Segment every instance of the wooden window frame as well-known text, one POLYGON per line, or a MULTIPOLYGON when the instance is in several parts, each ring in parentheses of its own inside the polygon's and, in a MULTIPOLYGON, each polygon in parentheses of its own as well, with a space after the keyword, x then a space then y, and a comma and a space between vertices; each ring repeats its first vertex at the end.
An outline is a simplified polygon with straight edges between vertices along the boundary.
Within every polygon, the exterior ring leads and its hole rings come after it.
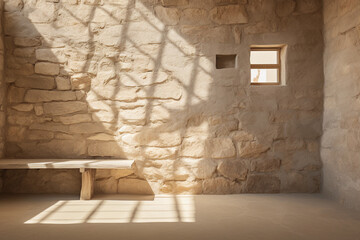
POLYGON ((250 64, 250 69, 277 69, 278 71, 278 73, 277 82, 252 82, 251 75, 251 70, 250 73, 250 84, 253 85, 280 85, 281 83, 281 52, 282 48, 280 47, 251 47, 250 50, 250 55, 252 51, 277 51, 278 57, 278 64, 250 64))

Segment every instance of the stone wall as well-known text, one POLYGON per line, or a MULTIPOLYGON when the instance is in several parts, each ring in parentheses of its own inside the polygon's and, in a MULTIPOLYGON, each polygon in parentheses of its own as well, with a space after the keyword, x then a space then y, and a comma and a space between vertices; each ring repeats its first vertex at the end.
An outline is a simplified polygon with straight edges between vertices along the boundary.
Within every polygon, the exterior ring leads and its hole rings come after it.
MULTIPOLYGON (((136 166, 133 171, 97 171, 97 191, 127 193, 195 193, 214 194, 235 193, 318 192, 320 184, 320 141, 322 122, 323 77, 322 58, 322 13, 320 1, 296 0, 122 0, 7 0, 5 4, 6 80, 8 84, 7 133, 6 156, 12 158, 121 158, 136 159, 136 166), (250 86, 249 46, 268 44, 286 44, 286 86, 250 86), (237 54, 236 69, 215 69, 216 54, 237 54)), ((47 182, 51 178, 45 173, 29 174, 7 171, 5 175, 5 185, 17 184, 16 191, 30 191, 25 183, 37 176, 47 182)), ((61 178, 50 180, 64 182, 61 178)))
POLYGON ((360 209, 360 163, 359 159, 360 153, 360 121, 359 116, 360 112, 359 103, 360 83, 359 79, 360 73, 360 17, 360 5, 358 1, 325 0, 324 3, 324 26, 325 46, 324 60, 325 80, 324 91, 325 95, 324 108, 324 122, 323 124, 324 134, 322 138, 322 146, 321 153, 324 166, 324 181, 323 188, 324 192, 333 196, 346 205, 355 208, 360 209))
MULTIPOLYGON (((2 20, 3 6, 3 2, 4 1, 0 0, 0 158, 2 158, 4 153, 5 139, 4 140, 5 134, 5 124, 6 120, 5 113, 5 100, 6 84, 4 80, 4 44, 3 37, 2 20)), ((2 189, 2 172, 0 169, 0 193, 2 189)))

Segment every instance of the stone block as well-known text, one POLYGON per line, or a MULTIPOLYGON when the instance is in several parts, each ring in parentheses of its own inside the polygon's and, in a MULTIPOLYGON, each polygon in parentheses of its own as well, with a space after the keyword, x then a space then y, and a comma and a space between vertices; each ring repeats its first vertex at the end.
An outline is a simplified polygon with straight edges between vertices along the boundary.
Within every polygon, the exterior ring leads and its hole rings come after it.
POLYGON ((280 180, 278 176, 274 175, 268 175, 262 174, 260 175, 249 175, 246 182, 245 191, 248 193, 279 193, 280 191, 280 180))
POLYGON ((157 6, 154 8, 156 16, 165 24, 168 25, 175 25, 179 23, 180 19, 180 11, 176 8, 168 8, 160 6, 157 6))
POLYGON ((45 114, 56 115, 62 115, 74 113, 78 112, 82 112, 87 111, 87 104, 83 102, 77 101, 71 101, 67 102, 58 102, 44 103, 43 109, 45 114))
POLYGON ((58 75, 60 71, 60 69, 59 64, 52 63, 46 62, 40 62, 35 64, 35 73, 41 74, 44 75, 58 75))
POLYGON ((55 88, 55 82, 53 77, 39 76, 30 76, 28 77, 18 77, 15 82, 15 86, 25 88, 39 89, 50 90, 55 88))
POLYGON ((11 107, 17 111, 24 112, 29 112, 33 110, 34 106, 35 105, 29 104, 18 104, 11 107))
POLYGON ((123 152, 123 151, 119 144, 115 142, 93 142, 95 143, 90 143, 88 147, 88 152, 89 156, 98 157, 114 157, 126 159, 127 158, 123 152))
POLYGON ((248 16, 246 12, 245 7, 242 5, 231 5, 227 6, 219 6, 212 9, 209 14, 212 21, 217 24, 243 24, 248 22, 248 16))
POLYGON ((16 87, 10 86, 8 90, 7 98, 9 103, 19 103, 23 102, 26 89, 22 88, 18 88, 16 87))
POLYGON ((206 146, 206 150, 209 157, 217 159, 234 157, 236 153, 234 145, 231 139, 232 138, 213 138, 215 139, 211 139, 207 140, 206 146))
POLYGON ((61 77, 59 76, 55 78, 56 84, 58 90, 70 90, 71 88, 70 80, 68 78, 64 77, 61 77))
POLYGON ((279 159, 270 159, 264 158, 266 159, 258 159, 251 161, 251 171, 254 172, 260 173, 269 172, 275 172, 280 170, 281 162, 281 160, 279 159))
POLYGON ((62 49, 58 49, 54 48, 55 49, 37 49, 36 52, 36 59, 40 61, 46 61, 56 63, 63 63, 67 60, 65 55, 62 49))
POLYGON ((92 120, 91 115, 87 114, 74 114, 76 115, 68 116, 60 116, 59 119, 63 124, 74 124, 86 122, 91 122, 92 120))
POLYGON ((192 137, 188 138, 184 138, 181 147, 180 155, 184 157, 200 158, 205 156, 205 146, 206 140, 198 137, 192 137))
POLYGON ((71 101, 76 100, 76 96, 75 92, 71 91, 55 91, 37 90, 28 90, 25 96, 25 101, 28 102, 34 103, 38 102, 42 102, 61 101, 71 101))
POLYGON ((254 158, 269 150, 270 148, 269 146, 260 144, 256 141, 248 141, 244 142, 238 142, 237 144, 237 148, 239 157, 246 158, 254 158))
POLYGON ((131 179, 123 178, 118 180, 117 192, 121 194, 132 194, 149 195, 153 195, 154 193, 150 185, 146 180, 136 179, 131 179))
POLYGON ((228 178, 233 179, 237 179, 241 181, 245 180, 247 176, 248 172, 248 167, 244 161, 242 160, 223 160, 219 165, 217 169, 219 173, 228 178))

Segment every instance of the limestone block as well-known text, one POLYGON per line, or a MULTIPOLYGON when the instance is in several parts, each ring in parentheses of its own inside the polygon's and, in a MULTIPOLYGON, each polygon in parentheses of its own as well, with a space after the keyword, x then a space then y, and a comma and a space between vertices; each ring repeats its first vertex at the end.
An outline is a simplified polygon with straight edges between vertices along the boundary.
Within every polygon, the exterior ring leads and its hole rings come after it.
POLYGON ((236 146, 237 146, 238 153, 239 157, 246 158, 251 158, 256 157, 265 152, 269 150, 270 147, 266 145, 263 145, 259 143, 256 141, 249 141, 245 142, 238 142, 236 146))
POLYGON ((145 125, 146 120, 145 119, 146 113, 146 109, 142 107, 137 107, 139 108, 131 109, 124 109, 119 111, 119 119, 120 119, 124 122, 131 124, 140 125, 145 125))
POLYGON ((228 6, 220 6, 213 8, 210 12, 210 17, 213 22, 219 24, 243 24, 248 22, 248 17, 244 6, 242 5, 232 5, 228 6))
POLYGON ((203 192, 205 194, 227 194, 231 193, 231 185, 234 184, 230 181, 226 179, 221 177, 216 177, 218 178, 205 179, 202 184, 203 192))
POLYGON ((55 135, 55 139, 71 140, 73 140, 76 138, 72 135, 63 133, 56 133, 55 135))
POLYGON ((7 133, 6 140, 10 142, 19 142, 24 140, 25 136, 26 129, 23 127, 13 126, 9 126, 6 133, 7 133))
POLYGON ((161 0, 161 4, 166 7, 175 6, 184 6, 189 4, 189 0, 161 0))
POLYGON ((242 181, 246 179, 248 172, 248 168, 243 160, 224 160, 219 164, 218 168, 217 168, 220 174, 231 179, 237 179, 242 181))
POLYGON ((46 75, 58 75, 60 71, 60 68, 58 64, 51 63, 47 62, 40 62, 35 64, 35 73, 46 75))
POLYGON ((36 123, 29 126, 29 129, 32 130, 42 130, 47 131, 62 132, 66 133, 70 130, 68 130, 68 126, 58 123, 48 122, 46 123, 36 123))
POLYGON ((242 130, 241 131, 237 131, 231 132, 230 136, 234 141, 239 142, 248 141, 252 141, 256 138, 252 134, 242 130))
POLYGON ((195 25, 205 25, 210 23, 210 19, 209 18, 208 13, 206 10, 202 9, 188 8, 189 9, 185 9, 182 14, 181 21, 182 24, 195 25))
POLYGON ((100 5, 101 1, 102 0, 84 0, 83 3, 87 5, 100 5))
POLYGON ((275 175, 249 175, 246 182, 245 191, 248 193, 276 193, 280 192, 280 178, 275 175))
POLYGON ((159 131, 158 129, 144 128, 139 133, 133 134, 124 134, 122 137, 122 141, 127 144, 135 146, 142 146, 144 145, 152 147, 170 147, 179 146, 181 143, 181 136, 180 132, 176 131, 172 132, 167 132, 159 131))
POLYGON ((61 77, 59 76, 55 78, 56 84, 58 90, 69 90, 71 89, 71 85, 69 79, 65 77, 61 77))
POLYGON ((251 161, 251 171, 260 173, 261 172, 275 172, 279 170, 280 169, 281 161, 280 159, 268 159, 264 158, 266 159, 257 159, 253 161, 251 161))
POLYGON ((119 179, 118 183, 117 192, 121 194, 134 194, 153 195, 154 193, 150 185, 146 180, 137 179, 133 179, 121 178, 123 179, 119 179))
POLYGON ((34 131, 29 131, 27 135, 27 139, 30 140, 50 140, 54 138, 54 134, 53 132, 43 131, 36 130, 34 131))
POLYGON ((6 12, 10 12, 19 11, 24 7, 24 4, 22 0, 4 0, 4 9, 6 12))
POLYGON ((101 133, 101 132, 112 133, 112 132, 110 129, 112 125, 111 124, 99 123, 87 122, 89 123, 84 122, 86 123, 81 123, 70 125, 70 126, 69 130, 74 133, 88 134, 101 133))
POLYGON ((87 95, 87 100, 90 101, 98 100, 102 99, 109 100, 125 101, 129 102, 134 101, 137 99, 137 89, 135 88, 129 88, 116 86, 106 85, 100 84, 102 85, 98 85, 92 86, 91 87, 90 93, 89 91, 87 95))
POLYGON ((168 25, 176 25, 179 23, 180 17, 180 11, 176 8, 170 8, 159 6, 154 7, 154 8, 156 16, 164 23, 168 25))
POLYGON ((70 78, 72 89, 79 90, 87 90, 90 88, 91 80, 91 79, 88 74, 85 74, 81 73, 79 74, 75 74, 70 78))
POLYGON ((44 113, 43 106, 41 105, 35 105, 34 108, 35 114, 38 116, 42 115, 44 113))
POLYGON ((139 93, 138 91, 138 96, 141 98, 168 99, 179 100, 182 96, 182 89, 179 83, 175 81, 171 81, 157 85, 150 86, 144 87, 139 93))
POLYGON ((13 52, 13 55, 17 57, 28 58, 34 57, 35 52, 35 48, 30 47, 28 48, 15 48, 13 52))
POLYGON ((163 183, 160 188, 160 192, 162 193, 169 194, 167 193, 176 194, 201 194, 202 192, 202 185, 201 181, 168 181, 164 183, 163 183))
POLYGON ((73 158, 80 157, 86 154, 86 146, 85 141, 75 140, 60 140, 54 139, 49 142, 41 143, 37 144, 33 142, 27 143, 19 143, 19 146, 23 151, 24 156, 28 157, 51 158, 73 158))
POLYGON ((285 17, 289 15, 294 12, 296 6, 296 2, 293 0, 281 0, 283 1, 278 1, 276 4, 276 14, 280 17, 285 17))
POLYGON ((17 78, 15 82, 15 86, 25 88, 41 89, 50 90, 55 88, 55 82, 53 77, 39 76, 31 76, 27 77, 21 77, 17 78))
POLYGON ((95 180, 95 184, 94 188, 95 193, 115 194, 117 193, 117 190, 118 180, 112 177, 107 177, 109 178, 99 179, 95 180))
POLYGON ((63 124, 74 124, 86 122, 91 122, 91 116, 88 114, 74 114, 76 115, 68 116, 60 116, 59 119, 63 124))
POLYGON ((234 157, 236 153, 234 145, 231 139, 232 138, 215 138, 213 139, 208 139, 206 145, 207 152, 210 158, 227 158, 234 157))
POLYGON ((87 111, 87 104, 83 102, 77 101, 71 101, 67 102, 58 102, 44 103, 44 107, 43 105, 45 115, 46 114, 57 115, 62 115, 79 112, 86 111, 87 111))
POLYGON ((88 147, 88 152, 89 156, 100 157, 115 157, 127 159, 123 152, 121 148, 118 143, 114 142, 93 142, 95 143, 90 143, 88 147))
POLYGON ((96 174, 96 179, 105 179, 111 177, 115 179, 118 179, 126 177, 131 175, 134 174, 134 170, 130 169, 97 169, 96 174))
POLYGON ((184 157, 187 157, 200 158, 205 156, 205 146, 206 140, 198 137, 192 137, 188 138, 185 138, 182 143, 181 148, 180 155, 184 157))
POLYGON ((12 108, 18 111, 23 112, 28 112, 33 110, 34 106, 35 105, 29 104, 19 104, 12 106, 12 108))
POLYGON ((37 90, 28 90, 25 96, 25 101, 34 103, 37 102, 42 102, 61 101, 69 101, 76 100, 76 96, 75 92, 71 91, 57 91, 37 90))
POLYGON ((100 141, 114 141, 115 137, 114 139, 114 136, 108 134, 100 133, 95 135, 94 135, 88 138, 89 140, 100 141))
POLYGON ((56 18, 56 13, 55 4, 44 1, 37 1, 37 2, 25 4, 23 10, 23 12, 32 23, 49 23, 55 20, 56 18))
POLYGON ((30 38, 35 37, 39 37, 40 35, 36 28, 35 27, 30 21, 30 20, 18 12, 4 12, 3 17, 4 15, 4 31, 6 35, 8 35, 18 37, 25 37, 30 38))
POLYGON ((36 53, 36 59, 40 61, 46 61, 56 63, 63 63, 67 60, 65 55, 62 49, 58 49, 54 48, 55 49, 37 49, 35 55, 36 53))
POLYGON ((8 102, 11 103, 16 103, 23 102, 24 97, 26 89, 22 88, 19 88, 11 86, 10 85, 7 96, 8 98, 8 102))
POLYGON ((177 154, 178 152, 178 148, 175 147, 171 148, 164 148, 150 147, 146 147, 144 150, 144 156, 149 159, 170 159, 174 158, 177 154))
POLYGON ((123 31, 123 27, 118 25, 117 26, 113 26, 107 27, 103 30, 101 31, 98 42, 106 46, 110 46, 119 47, 121 43, 121 34, 123 31))
POLYGON ((156 72, 136 73, 128 73, 118 76, 120 77, 120 81, 124 86, 128 86, 132 87, 137 86, 144 86, 151 85, 157 83, 162 83, 168 80, 169 76, 166 72, 162 72, 158 71, 160 72, 156 72))
POLYGON ((15 45, 21 47, 35 47, 41 45, 41 42, 39 38, 35 38, 21 37, 15 37, 14 40, 13 39, 15 45))

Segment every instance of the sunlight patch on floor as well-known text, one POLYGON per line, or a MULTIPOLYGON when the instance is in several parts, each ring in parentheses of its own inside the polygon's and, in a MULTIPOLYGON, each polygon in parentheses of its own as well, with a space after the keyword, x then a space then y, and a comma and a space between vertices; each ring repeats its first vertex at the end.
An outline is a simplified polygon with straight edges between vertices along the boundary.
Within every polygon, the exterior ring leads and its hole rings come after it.
POLYGON ((73 200, 62 200, 57 202, 34 217, 25 222, 25 224, 72 224, 95 223, 128 223, 181 222, 195 222, 195 208, 193 196, 156 196, 153 200, 103 200, 91 200, 87 201, 73 200))

